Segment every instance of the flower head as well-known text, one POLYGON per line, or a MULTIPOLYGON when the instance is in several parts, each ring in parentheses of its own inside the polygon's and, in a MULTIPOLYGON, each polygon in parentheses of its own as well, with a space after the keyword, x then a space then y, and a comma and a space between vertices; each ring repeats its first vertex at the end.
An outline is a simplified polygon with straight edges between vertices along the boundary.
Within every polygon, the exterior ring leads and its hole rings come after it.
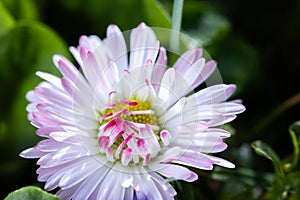
POLYGON ((45 138, 35 146, 24 151, 20 155, 25 158, 39 158, 38 180, 44 182, 46 191, 60 188, 57 195, 63 199, 173 199, 177 192, 173 188, 163 177, 191 182, 197 180, 197 174, 185 166, 207 170, 211 170, 214 164, 230 168, 235 167, 232 163, 211 155, 211 153, 221 152, 228 146, 222 140, 231 134, 217 126, 231 121, 246 108, 238 101, 225 102, 235 90, 235 85, 220 84, 208 87, 194 94, 193 90, 207 78, 216 68, 216 61, 206 61, 202 56, 202 49, 189 50, 180 57, 172 68, 167 68, 167 60, 166 51, 160 44, 151 28, 143 24, 132 30, 130 37, 130 54, 128 59, 126 42, 123 35, 117 26, 111 24, 107 30, 107 39, 101 40, 96 36, 81 36, 78 48, 71 47, 70 50, 82 69, 82 73, 63 56, 55 55, 53 61, 63 76, 62 78, 43 72, 37 72, 38 76, 45 80, 32 91, 28 92, 27 99, 31 102, 27 107, 29 121, 37 128, 36 134, 45 138))

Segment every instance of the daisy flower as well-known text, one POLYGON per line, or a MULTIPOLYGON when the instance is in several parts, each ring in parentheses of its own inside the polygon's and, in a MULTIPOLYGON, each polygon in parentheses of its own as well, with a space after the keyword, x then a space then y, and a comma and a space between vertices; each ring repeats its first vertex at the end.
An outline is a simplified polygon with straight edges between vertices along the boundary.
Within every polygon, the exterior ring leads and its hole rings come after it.
POLYGON ((130 53, 127 55, 127 46, 123 35, 116 25, 108 25, 106 38, 102 40, 95 36, 81 36, 78 47, 70 47, 71 52, 81 68, 82 72, 63 56, 54 54, 53 62, 62 74, 62 78, 43 72, 36 73, 43 81, 33 91, 29 91, 26 96, 30 103, 27 107, 28 117, 32 125, 38 128, 36 134, 44 139, 35 146, 23 151, 20 155, 25 158, 38 158, 37 165, 38 180, 45 183, 45 189, 49 191, 58 188, 57 196, 62 199, 126 199, 173 199, 177 192, 165 178, 193 182, 199 177, 190 168, 210 170, 216 165, 233 168, 233 164, 221 158, 210 155, 222 151, 228 146, 222 141, 231 135, 219 126, 229 122, 246 109, 239 101, 226 101, 236 89, 235 85, 220 84, 208 87, 195 93, 192 92, 198 85, 205 81, 216 68, 216 62, 212 60, 208 61, 204 59, 200 48, 187 51, 175 63, 173 67, 168 68, 166 50, 160 44, 151 28, 142 23, 130 33, 130 53))

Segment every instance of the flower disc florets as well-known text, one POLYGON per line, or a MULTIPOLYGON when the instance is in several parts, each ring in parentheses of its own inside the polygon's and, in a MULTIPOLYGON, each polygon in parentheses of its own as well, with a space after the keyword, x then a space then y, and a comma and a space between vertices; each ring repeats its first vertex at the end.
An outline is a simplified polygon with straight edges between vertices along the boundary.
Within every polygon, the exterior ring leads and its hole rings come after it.
POLYGON ((140 164, 147 165, 152 156, 155 156, 160 149, 163 144, 169 144, 169 134, 166 130, 162 130, 158 123, 157 117, 149 101, 139 101, 135 99, 128 100, 120 99, 118 103, 111 103, 106 105, 102 112, 99 112, 100 120, 99 119, 100 125, 98 137, 98 144, 101 153, 106 153, 108 161, 114 162, 120 159, 123 165, 134 164, 140 164), (156 149, 149 147, 146 143, 153 145, 156 149))

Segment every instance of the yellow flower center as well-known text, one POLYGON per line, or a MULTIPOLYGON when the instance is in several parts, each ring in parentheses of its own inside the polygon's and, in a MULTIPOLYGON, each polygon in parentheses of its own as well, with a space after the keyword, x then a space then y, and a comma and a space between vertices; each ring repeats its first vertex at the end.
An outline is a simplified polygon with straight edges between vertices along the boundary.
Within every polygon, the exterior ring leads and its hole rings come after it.
POLYGON ((168 135, 166 135, 167 131, 161 129, 158 118, 155 114, 155 112, 151 106, 151 102, 145 101, 138 101, 135 99, 126 100, 120 98, 118 103, 107 104, 103 110, 99 113, 100 117, 99 121, 100 125, 98 136, 98 144, 100 153, 104 153, 110 162, 121 161, 124 166, 131 164, 139 164, 147 165, 152 157, 155 157, 162 146, 168 145, 169 139, 168 135))
MULTIPOLYGON (((145 114, 142 112, 135 112, 138 111, 151 111, 151 105, 149 102, 145 101, 144 102, 138 101, 134 99, 131 99, 130 102, 135 105, 131 105, 125 104, 120 103, 111 108, 108 108, 104 110, 101 114, 101 116, 103 116, 115 113, 123 109, 129 110, 128 111, 133 114, 122 114, 120 118, 124 120, 142 124, 156 125, 157 127, 157 118, 154 113, 145 114)), ((109 118, 101 121, 100 124, 101 125, 108 123, 111 119, 109 118)))

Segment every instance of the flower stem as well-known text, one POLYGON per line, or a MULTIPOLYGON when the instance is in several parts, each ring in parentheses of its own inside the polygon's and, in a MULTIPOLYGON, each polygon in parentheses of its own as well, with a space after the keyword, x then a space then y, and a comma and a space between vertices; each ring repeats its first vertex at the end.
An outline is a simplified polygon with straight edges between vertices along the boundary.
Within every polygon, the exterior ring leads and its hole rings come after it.
POLYGON ((172 25, 171 29, 172 29, 170 41, 170 49, 176 51, 180 50, 179 49, 180 35, 181 23, 182 16, 182 12, 184 1, 185 0, 174 0, 174 2, 172 14, 172 25))
POLYGON ((297 94, 288 99, 284 102, 275 110, 266 118, 264 125, 269 125, 270 123, 284 112, 290 108, 300 103, 300 93, 297 94))
POLYGON ((269 114, 257 125, 255 129, 256 129, 253 133, 251 138, 255 137, 256 136, 263 132, 263 131, 283 113, 292 107, 300 103, 300 92, 295 95, 291 97, 285 101, 280 105, 274 111, 269 114))

